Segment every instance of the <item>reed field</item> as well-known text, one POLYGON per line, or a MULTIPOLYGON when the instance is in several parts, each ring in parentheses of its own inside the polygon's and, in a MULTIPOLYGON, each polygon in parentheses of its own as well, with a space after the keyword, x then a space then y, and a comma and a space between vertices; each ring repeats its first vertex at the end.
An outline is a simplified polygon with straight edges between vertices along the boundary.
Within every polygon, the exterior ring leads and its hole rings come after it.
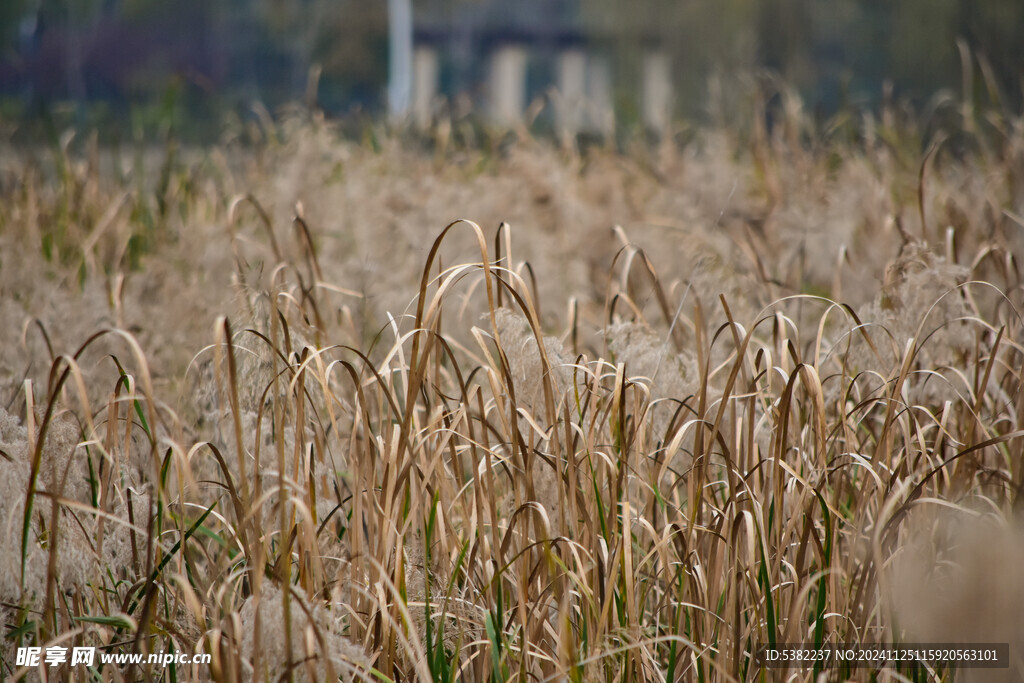
POLYGON ((49 145, 0 149, 0 615, 0 680, 686 681, 1019 680, 1024 673, 1024 459, 1024 118, 943 99, 923 113, 896 106, 817 122, 786 93, 771 117, 752 99, 716 125, 680 128, 671 139, 568 146, 533 137, 526 127, 503 136, 455 119, 419 137, 368 123, 355 132, 301 110, 236 131, 212 147, 103 145, 86 133, 67 133, 49 145), (766 670, 755 655, 763 645, 1009 642, 1011 668, 797 666, 766 670), (110 654, 203 653, 210 663, 18 666, 17 648, 79 647, 110 654))

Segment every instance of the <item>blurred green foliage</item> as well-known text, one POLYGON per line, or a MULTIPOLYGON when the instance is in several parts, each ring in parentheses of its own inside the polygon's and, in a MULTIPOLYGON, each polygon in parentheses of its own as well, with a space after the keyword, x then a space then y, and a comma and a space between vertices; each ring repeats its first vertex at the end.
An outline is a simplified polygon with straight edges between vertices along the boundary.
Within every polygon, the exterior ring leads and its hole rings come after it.
POLYGON ((886 84, 891 84, 897 95, 923 102, 941 88, 961 94, 964 56, 969 56, 975 68, 989 73, 974 83, 979 91, 965 94, 972 98, 997 87, 1003 104, 1019 110, 1024 79, 1024 4, 1018 0, 810 0, 641 0, 633 4, 611 0, 590 0, 582 4, 592 26, 619 33, 621 50, 642 50, 653 41, 666 46, 674 56, 683 113, 696 113, 691 103, 705 92, 709 75, 765 69, 778 73, 812 105, 831 112, 854 103, 869 104, 881 101, 886 84), (958 40, 968 49, 969 55, 960 54, 958 40))
MULTIPOLYGON (((28 117, 57 101, 75 101, 80 121, 98 106, 116 112, 137 107, 158 108, 171 89, 180 90, 179 105, 199 127, 216 128, 226 112, 252 112, 253 102, 272 108, 307 96, 312 75, 316 75, 318 103, 330 112, 383 111, 387 69, 387 3, 377 0, 178 0, 3 0, 0 4, 0 99, 20 99, 28 117), (138 59, 117 56, 116 51, 133 40, 146 46, 138 59), (129 66, 110 67, 118 59, 129 66)), ((645 51, 656 45, 668 49, 673 61, 679 114, 689 117, 708 115, 708 83, 716 77, 739 73, 775 73, 802 95, 805 103, 825 113, 879 102, 889 86, 896 96, 924 102, 940 89, 1016 110, 1020 107, 1024 67, 1024 3, 1016 0, 690 0, 565 0, 586 42, 610 55, 615 66, 616 100, 624 110, 635 109, 636 70, 645 51), (965 59, 970 59, 972 78, 964 78, 965 59)), ((496 0, 412 0, 418 11, 447 12, 453 17, 482 12, 496 0)), ((481 54, 463 52, 460 58, 480 61, 481 54)))
POLYGON ((0 58, 11 55, 17 47, 19 25, 28 10, 29 0, 5 0, 0 3, 0 58))

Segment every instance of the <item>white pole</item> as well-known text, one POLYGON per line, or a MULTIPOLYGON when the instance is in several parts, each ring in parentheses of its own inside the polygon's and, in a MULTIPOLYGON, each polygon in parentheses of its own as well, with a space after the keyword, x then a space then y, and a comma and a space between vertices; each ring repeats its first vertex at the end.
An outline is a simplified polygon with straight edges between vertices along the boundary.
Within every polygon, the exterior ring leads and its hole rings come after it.
POLYGON ((583 115, 586 96, 587 56, 581 48, 568 48, 559 54, 557 64, 557 83, 556 116, 559 134, 572 139, 583 127, 583 115))
POLYGON ((439 67, 437 54, 435 48, 424 46, 414 48, 414 77, 412 87, 411 112, 416 126, 422 129, 429 128, 433 119, 435 100, 437 93, 439 67))
POLYGON ((659 135, 666 135, 671 123, 673 96, 671 78, 671 67, 668 54, 663 50, 652 50, 645 55, 643 66, 643 87, 642 98, 644 123, 649 130, 659 135))
POLYGON ((389 30, 389 81, 387 93, 389 112, 392 119, 401 119, 406 116, 411 103, 413 56, 413 13, 411 0, 388 0, 389 30))
POLYGON ((525 108, 527 54, 525 49, 518 45, 505 45, 495 49, 491 56, 489 92, 492 123, 501 126, 511 127, 520 122, 525 108))

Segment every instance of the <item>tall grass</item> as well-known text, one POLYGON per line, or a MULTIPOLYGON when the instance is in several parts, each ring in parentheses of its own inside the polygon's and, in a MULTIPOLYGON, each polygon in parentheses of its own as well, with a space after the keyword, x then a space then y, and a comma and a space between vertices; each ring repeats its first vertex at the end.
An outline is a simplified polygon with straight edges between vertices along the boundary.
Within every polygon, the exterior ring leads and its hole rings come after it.
MULTIPOLYGON (((486 149, 412 153, 382 135, 372 150, 336 140, 322 121, 284 129, 258 153, 212 151, 189 166, 173 159, 152 185, 139 165, 119 181, 103 169, 98 150, 83 164, 68 147, 53 151, 60 174, 6 169, 2 275, 5 322, 22 331, 5 342, 0 474, 11 492, 0 505, 0 613, 4 619, 3 677, 36 676, 14 664, 16 646, 95 645, 108 652, 200 651, 213 655, 210 666, 53 668, 47 674, 82 680, 770 680, 754 656, 762 644, 961 640, 1024 642, 1018 520, 1024 414, 1020 250, 1024 148, 1019 121, 996 122, 994 143, 913 156, 866 120, 860 141, 805 140, 802 113, 796 107, 778 127, 745 136, 719 129, 655 157, 555 151, 527 138, 492 158, 486 149), (514 219, 494 230, 470 220, 435 222, 439 201, 446 211, 514 219), (974 560, 986 549, 1000 568, 974 560)), ((875 672, 879 680, 954 680, 953 670, 875 672)), ((786 680, 813 680, 819 670, 793 669, 786 680)), ((829 668, 831 680, 861 675, 829 668)))

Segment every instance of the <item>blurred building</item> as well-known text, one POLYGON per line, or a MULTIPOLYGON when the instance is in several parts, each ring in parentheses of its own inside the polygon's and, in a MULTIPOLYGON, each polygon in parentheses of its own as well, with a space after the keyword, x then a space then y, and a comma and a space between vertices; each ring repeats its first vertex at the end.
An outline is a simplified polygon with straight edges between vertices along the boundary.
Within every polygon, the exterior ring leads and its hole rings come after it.
POLYGON ((631 81, 635 91, 627 94, 638 102, 644 124, 651 130, 663 131, 671 119, 673 100, 671 61, 651 27, 621 25, 610 12, 586 12, 584 0, 476 0, 425 0, 411 3, 413 9, 410 92, 405 113, 419 126, 428 125, 453 98, 467 97, 493 124, 511 126, 523 119, 530 104, 540 99, 551 103, 558 132, 571 134, 584 131, 611 133, 615 124, 615 89, 613 64, 624 39, 645 55, 631 81))
POLYGON ((898 3, 850 0, 838 4, 793 0, 291 0, 0 0, 0 112, 22 111, 25 118, 71 109, 117 128, 129 117, 145 121, 180 110, 183 127, 200 121, 215 129, 228 114, 235 119, 315 96, 317 105, 330 114, 383 113, 424 128, 440 117, 471 112, 498 126, 513 126, 527 119, 564 136, 584 131, 607 134, 621 127, 664 133, 675 116, 702 117, 745 105, 708 86, 734 74, 776 73, 815 111, 828 112, 878 103, 885 92, 922 104, 940 90, 1012 111, 1022 104, 1024 3, 1019 0, 902 0, 898 3))
POLYGON ((627 23, 602 0, 422 0, 233 0, 212 4, 196 0, 179 0, 174 6, 154 0, 107 0, 61 5, 15 0, 24 6, 20 12, 0 13, 0 37, 10 32, 9 50, 0 50, 0 94, 16 94, 40 102, 110 102, 129 105, 164 99, 169 87, 183 87, 193 103, 217 99, 223 105, 258 102, 269 108, 305 97, 312 66, 320 65, 319 103, 333 113, 359 109, 377 114, 389 104, 392 115, 424 128, 442 114, 469 110, 496 126, 512 126, 523 120, 532 102, 544 101, 543 115, 560 133, 611 132, 623 100, 650 130, 664 130, 673 110, 672 61, 651 29, 636 20, 644 13, 632 10, 627 23), (621 74, 623 44, 643 56, 621 74))

